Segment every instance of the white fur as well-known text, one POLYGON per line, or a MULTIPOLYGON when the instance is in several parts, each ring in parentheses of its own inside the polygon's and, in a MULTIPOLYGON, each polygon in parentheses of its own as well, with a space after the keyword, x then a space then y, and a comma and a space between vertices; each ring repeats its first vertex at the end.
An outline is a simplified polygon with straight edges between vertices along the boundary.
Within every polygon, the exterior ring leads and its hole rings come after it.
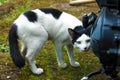
POLYGON ((88 77, 84 77, 80 80, 88 80, 88 77))
POLYGON ((74 47, 81 51, 88 51, 90 47, 90 37, 84 34, 82 35, 78 38, 74 44, 74 47))
MULTIPOLYGON (((27 47, 27 52, 25 57, 26 57, 30 65, 31 69, 34 74, 39 74, 43 73, 43 69, 41 68, 37 68, 35 62, 34 63, 35 57, 39 52, 45 43, 48 39, 52 40, 55 46, 56 51, 57 55, 57 59, 59 67, 65 68, 66 66, 67 68, 67 64, 64 62, 62 48, 63 46, 67 46, 69 61, 70 59, 70 63, 73 67, 77 67, 81 65, 80 64, 74 60, 74 56, 73 47, 71 40, 71 38, 68 32, 68 28, 72 28, 73 29, 77 26, 83 25, 82 24, 82 22, 75 17, 67 13, 63 12, 60 17, 59 19, 55 19, 51 14, 46 14, 38 9, 34 10, 31 10, 38 14, 37 15, 38 19, 37 22, 31 22, 22 14, 18 17, 14 23, 18 26, 18 35, 20 40, 22 44, 22 53, 27 47)), ((76 41, 80 40, 82 44, 78 46, 77 46, 77 43, 74 44, 78 47, 76 48, 81 47, 80 50, 84 50, 83 48, 87 46, 85 42, 84 41, 89 38, 84 35, 83 35, 76 41)))

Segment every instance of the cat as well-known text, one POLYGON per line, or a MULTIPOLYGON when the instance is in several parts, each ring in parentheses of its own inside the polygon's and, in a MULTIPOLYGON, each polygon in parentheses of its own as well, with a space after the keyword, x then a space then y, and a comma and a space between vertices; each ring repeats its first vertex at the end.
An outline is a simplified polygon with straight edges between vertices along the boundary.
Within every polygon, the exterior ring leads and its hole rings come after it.
POLYGON ((40 74, 44 72, 42 68, 37 68, 35 61, 35 58, 36 56, 42 48, 46 41, 48 40, 52 40, 53 44, 54 44, 57 55, 57 58, 58 66, 62 68, 66 68, 67 66, 67 65, 64 61, 62 47, 65 46, 67 47, 67 51, 70 62, 70 64, 74 67, 78 67, 80 66, 79 62, 75 61, 74 58, 74 54, 73 49, 74 47, 79 49, 81 51, 86 51, 89 49, 90 45, 90 37, 84 32, 87 30, 82 27, 82 22, 78 19, 72 15, 68 13, 52 8, 41 8, 39 9, 38 9, 27 11, 21 14, 13 23, 8 35, 9 39, 10 50, 10 54, 15 65, 20 68, 24 67, 25 63, 25 60, 27 60, 30 66, 31 70, 34 74, 40 74), (20 52, 18 44, 18 39, 21 43, 22 47, 20 52), (21 53, 23 54, 20 54, 21 53))

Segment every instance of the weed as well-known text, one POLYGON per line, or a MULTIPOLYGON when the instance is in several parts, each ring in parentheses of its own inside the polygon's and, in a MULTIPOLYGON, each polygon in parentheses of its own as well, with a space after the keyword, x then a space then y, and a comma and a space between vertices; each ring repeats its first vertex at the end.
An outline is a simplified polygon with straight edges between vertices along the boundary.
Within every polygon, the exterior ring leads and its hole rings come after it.
POLYGON ((7 0, 0 0, 1 3, 3 3, 7 2, 7 0))
POLYGON ((6 38, 2 37, 0 37, 0 52, 9 52, 9 47, 8 43, 5 42, 7 41, 6 38))
POLYGON ((6 44, 0 44, 0 51, 3 52, 8 52, 9 50, 9 46, 6 44))

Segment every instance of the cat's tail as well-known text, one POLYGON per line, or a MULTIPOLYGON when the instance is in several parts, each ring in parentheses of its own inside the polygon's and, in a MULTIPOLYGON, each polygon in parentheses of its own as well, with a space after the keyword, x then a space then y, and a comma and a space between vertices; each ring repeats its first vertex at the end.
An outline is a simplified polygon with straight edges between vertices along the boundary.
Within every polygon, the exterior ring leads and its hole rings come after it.
POLYGON ((17 30, 17 25, 13 24, 9 32, 8 38, 9 36, 8 40, 9 39, 10 53, 10 54, 15 65, 20 68, 24 67, 25 63, 25 59, 21 56, 18 44, 18 40, 16 39, 18 39, 17 30))

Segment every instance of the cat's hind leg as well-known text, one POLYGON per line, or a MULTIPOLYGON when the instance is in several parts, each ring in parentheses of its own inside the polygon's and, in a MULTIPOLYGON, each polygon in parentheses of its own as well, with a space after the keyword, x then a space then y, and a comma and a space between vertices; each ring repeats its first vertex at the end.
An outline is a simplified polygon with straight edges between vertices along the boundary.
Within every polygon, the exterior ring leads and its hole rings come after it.
POLYGON ((22 55, 24 56, 22 57, 25 57, 27 50, 27 46, 26 48, 23 42, 20 44, 22 44, 21 51, 22 55))
POLYGON ((26 56, 25 56, 30 66, 31 70, 34 74, 38 74, 38 75, 42 73, 43 73, 43 69, 41 68, 37 68, 35 61, 35 58, 36 56, 42 48, 44 44, 47 40, 48 39, 48 35, 47 32, 44 32, 44 33, 38 36, 30 36, 28 39, 27 44, 28 42, 27 47, 27 51, 26 56))

